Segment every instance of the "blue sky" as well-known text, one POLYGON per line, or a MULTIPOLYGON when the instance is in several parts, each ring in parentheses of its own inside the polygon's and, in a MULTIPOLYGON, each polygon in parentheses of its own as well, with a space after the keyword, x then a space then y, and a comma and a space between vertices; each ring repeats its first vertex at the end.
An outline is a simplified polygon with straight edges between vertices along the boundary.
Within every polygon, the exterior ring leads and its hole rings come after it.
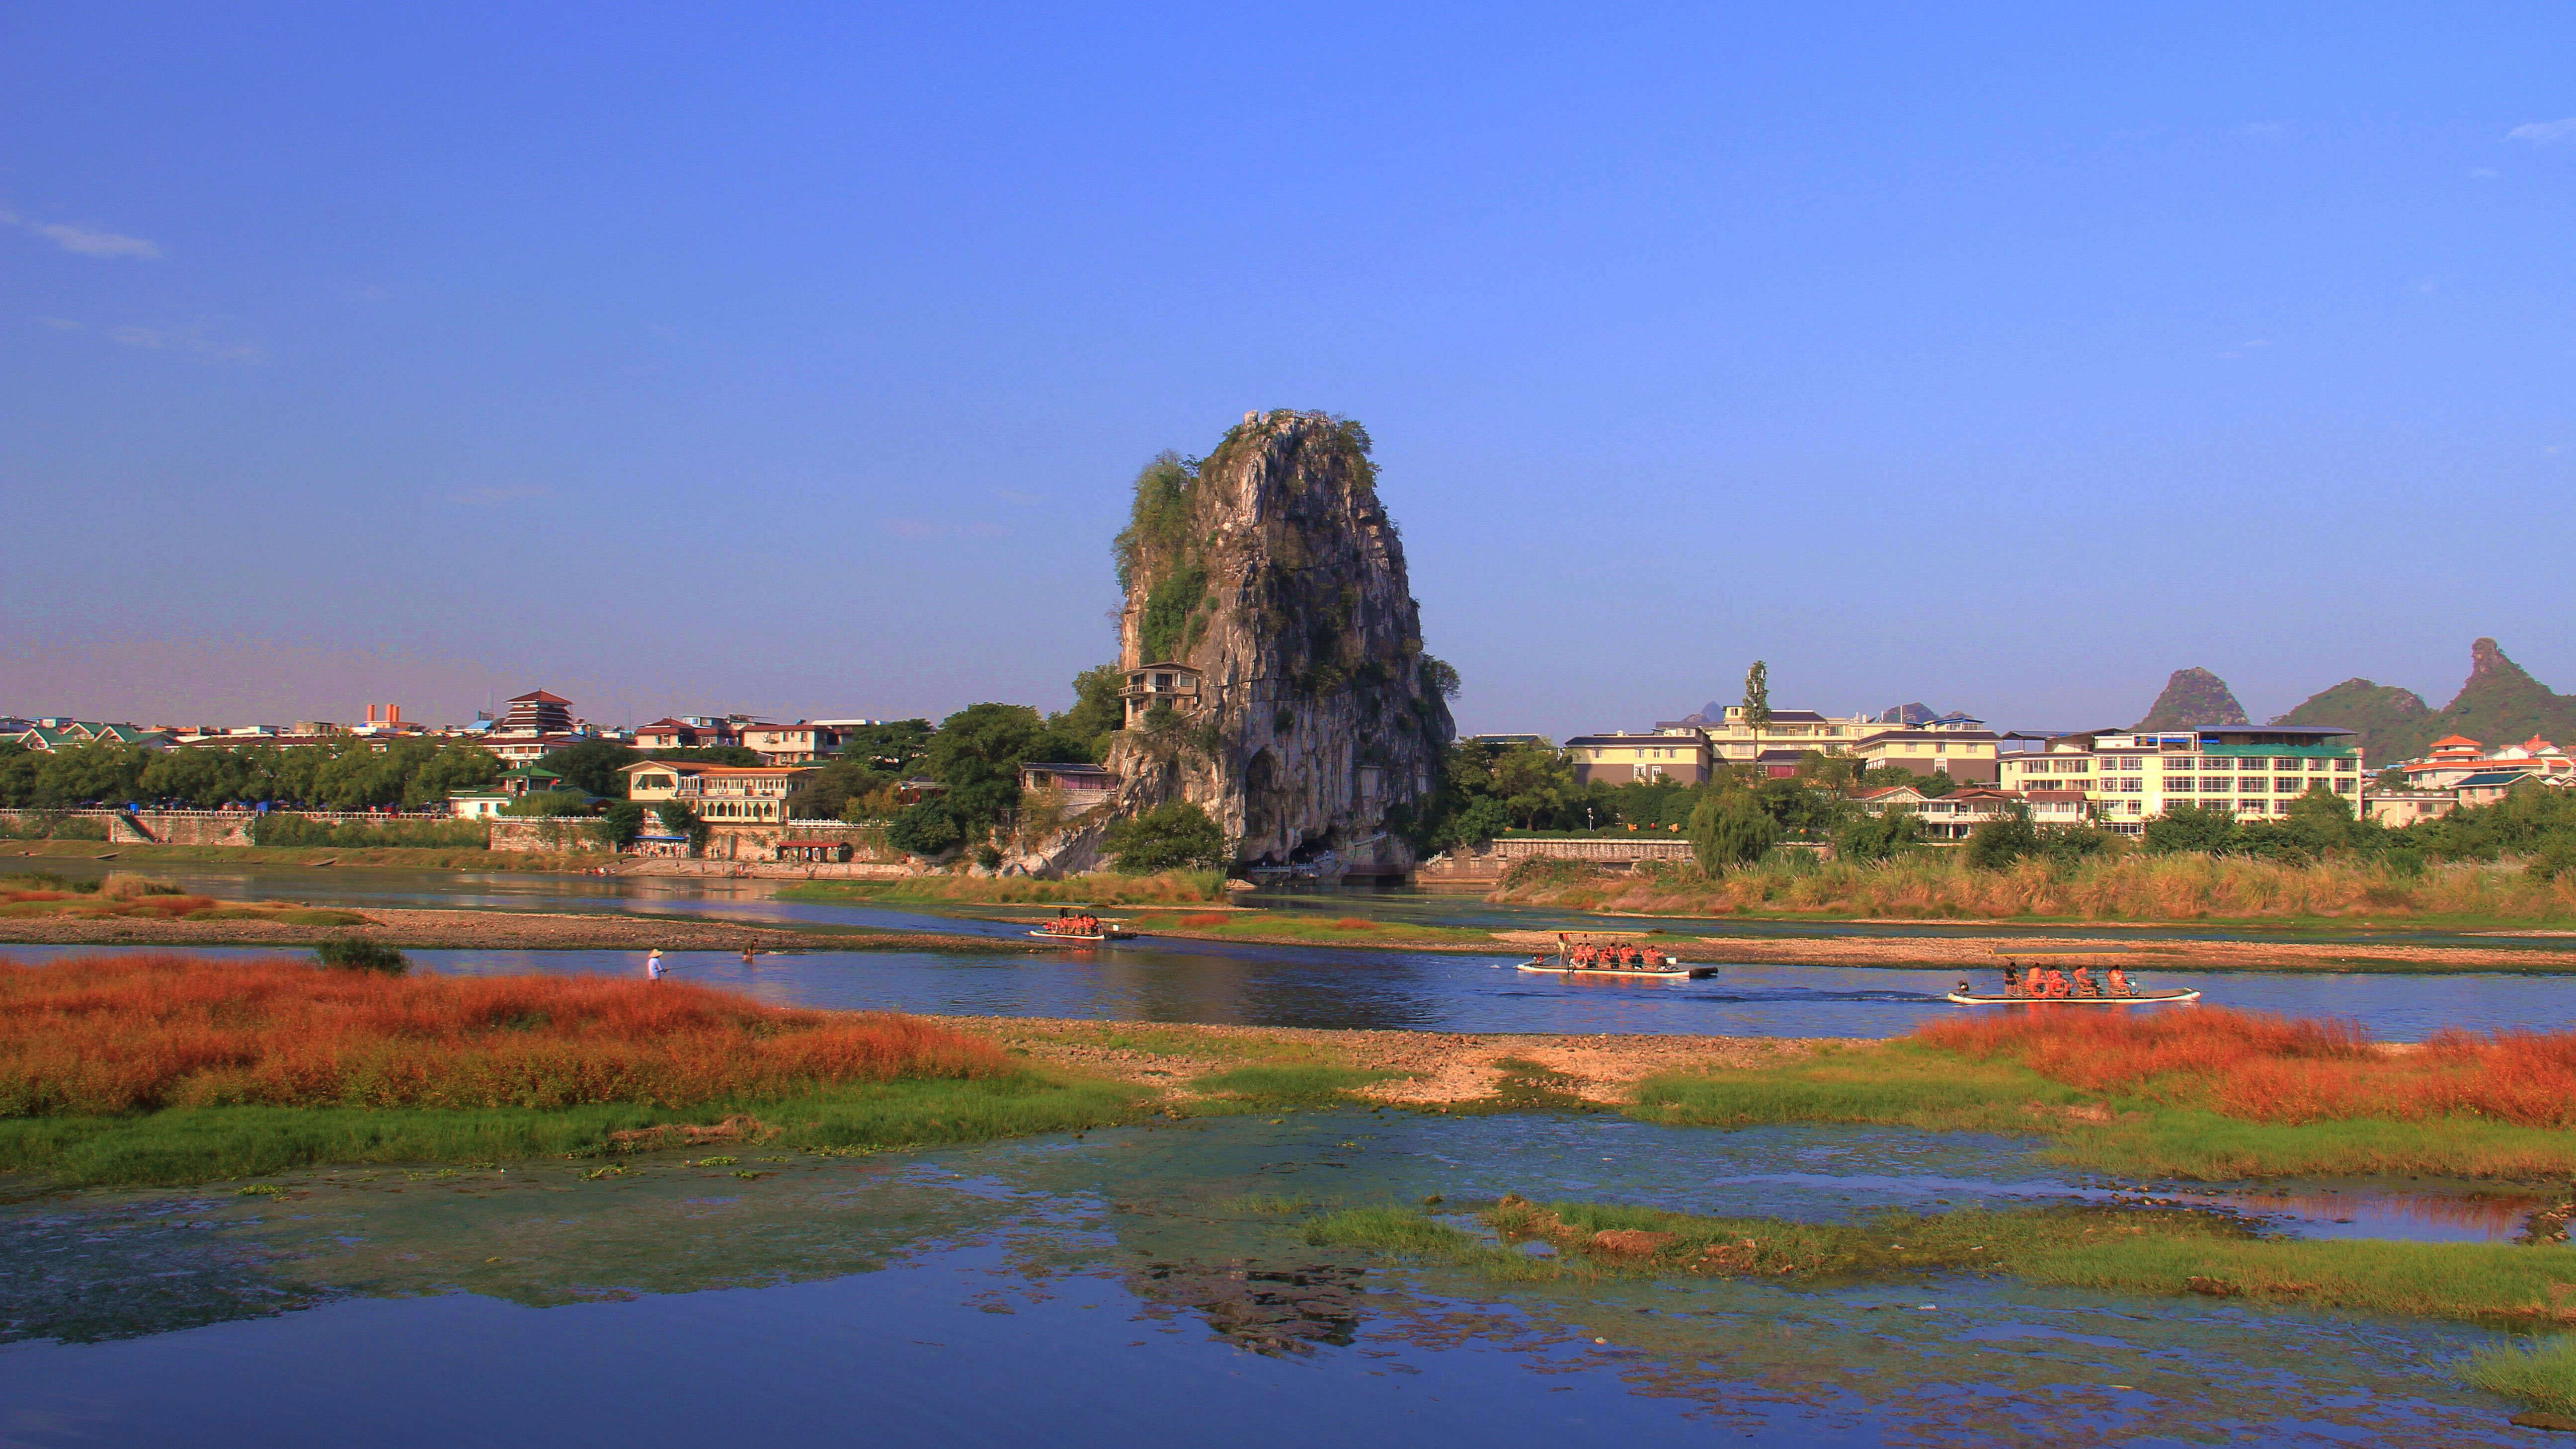
POLYGON ((1160 448, 1202 452, 1247 408, 1321 407, 1370 426, 1433 650, 1462 669, 1464 729, 1631 729, 1734 691, 1751 658, 1770 661, 1775 704, 1843 710, 1917 699, 2023 727, 2134 720, 2172 668, 2210 666, 2261 716, 2354 674, 2448 698, 2484 633, 2545 680, 2576 690, 2576 635, 2565 628, 2576 326, 2576 14, 2562 7, 1811 7, 1008 10, 976 7, 138 7, 0 9, 0 480, 14 506, 0 579, 0 709, 149 718, 354 718, 373 699, 439 719, 542 682, 607 722, 722 708, 777 715, 937 715, 982 698, 1062 705, 1072 673, 1113 653, 1108 545, 1135 469, 1160 448))

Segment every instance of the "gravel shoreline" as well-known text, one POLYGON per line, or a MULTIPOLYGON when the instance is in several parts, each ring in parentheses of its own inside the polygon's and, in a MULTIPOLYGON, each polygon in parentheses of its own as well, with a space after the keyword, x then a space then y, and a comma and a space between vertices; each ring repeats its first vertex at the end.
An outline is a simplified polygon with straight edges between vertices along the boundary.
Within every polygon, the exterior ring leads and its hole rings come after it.
POLYGON ((1826 1039, 1655 1035, 1421 1032, 1383 1029, 1286 1028, 988 1016, 939 1016, 924 1018, 991 1039, 1041 1065, 1180 1092, 1195 1078, 1243 1066, 1320 1064, 1406 1074, 1356 1091, 1354 1096, 1396 1104, 1431 1105, 1491 1099, 1505 1078, 1523 1073, 1504 1062, 1533 1063, 1557 1078, 1552 1088, 1605 1106, 1629 1103, 1639 1082, 1665 1072, 1764 1067, 1808 1056, 1826 1039))

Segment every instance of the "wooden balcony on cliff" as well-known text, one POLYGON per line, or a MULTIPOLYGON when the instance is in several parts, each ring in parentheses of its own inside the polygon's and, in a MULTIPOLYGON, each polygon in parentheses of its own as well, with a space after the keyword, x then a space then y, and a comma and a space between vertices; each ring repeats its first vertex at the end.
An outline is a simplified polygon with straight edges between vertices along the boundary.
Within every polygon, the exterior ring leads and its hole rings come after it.
POLYGON ((1125 728, 1136 728, 1142 725, 1147 715, 1158 706, 1166 707, 1178 714, 1191 714, 1199 709, 1202 696, 1202 673, 1194 667, 1176 662, 1147 664, 1128 673, 1126 686, 1122 691, 1125 728))

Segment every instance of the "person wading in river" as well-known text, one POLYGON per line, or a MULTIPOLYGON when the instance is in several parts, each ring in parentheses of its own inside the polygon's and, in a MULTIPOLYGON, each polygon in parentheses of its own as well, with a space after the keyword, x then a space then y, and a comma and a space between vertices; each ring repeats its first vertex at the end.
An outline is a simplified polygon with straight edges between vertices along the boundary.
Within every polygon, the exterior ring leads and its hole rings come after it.
POLYGON ((658 982, 664 975, 666 970, 662 954, 658 948, 652 948, 649 953, 646 962, 646 970, 649 982, 658 982))

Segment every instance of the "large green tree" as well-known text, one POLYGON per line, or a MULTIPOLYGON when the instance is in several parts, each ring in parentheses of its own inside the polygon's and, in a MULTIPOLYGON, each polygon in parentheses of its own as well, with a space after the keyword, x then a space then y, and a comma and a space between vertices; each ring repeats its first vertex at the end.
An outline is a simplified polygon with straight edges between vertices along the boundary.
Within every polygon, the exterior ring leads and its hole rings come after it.
POLYGON ((1780 834, 1778 824, 1753 792, 1740 790, 1705 794, 1693 812, 1688 831, 1697 863, 1711 876, 1758 861, 1776 845, 1780 834))
POLYGON ((947 811, 970 836, 980 836, 1017 807, 1019 800, 1018 766, 1024 761, 1078 758, 1083 746, 1049 730, 1038 712, 1030 707, 986 702, 970 706, 944 719, 930 743, 925 763, 933 775, 947 787, 941 799, 947 811))
POLYGON ((1113 823, 1104 834, 1104 847, 1113 856, 1118 873, 1133 875, 1148 875, 1176 869, 1221 869, 1231 857, 1228 843, 1219 827, 1195 804, 1175 801, 1138 816, 1113 823))
POLYGON ((639 752, 613 740, 587 740, 552 751, 540 758, 540 767, 560 775, 568 785, 596 796, 622 800, 628 793, 623 768, 645 758, 639 752))

